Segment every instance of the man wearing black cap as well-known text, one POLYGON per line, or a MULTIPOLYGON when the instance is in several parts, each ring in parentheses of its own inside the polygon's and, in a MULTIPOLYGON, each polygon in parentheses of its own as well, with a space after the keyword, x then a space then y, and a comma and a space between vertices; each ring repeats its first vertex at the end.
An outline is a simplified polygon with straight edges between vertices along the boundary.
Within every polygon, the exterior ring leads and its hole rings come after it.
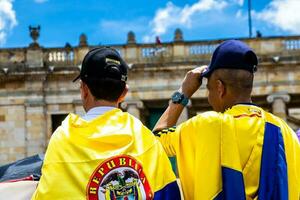
POLYGON ((87 113, 83 117, 73 114, 69 114, 60 127, 53 133, 45 155, 40 182, 32 199, 86 199, 90 200, 109 199, 180 199, 180 194, 176 179, 167 156, 163 150, 163 148, 150 131, 140 121, 129 114, 118 109, 118 104, 123 101, 128 89, 126 84, 127 76, 127 65, 116 50, 107 47, 93 49, 84 57, 80 74, 74 81, 80 79, 80 88, 83 107, 87 113))
POLYGON ((255 53, 243 42, 236 40, 228 40, 219 45, 214 52, 209 66, 197 68, 188 72, 185 77, 179 90, 173 94, 170 104, 156 125, 154 132, 163 145, 165 150, 170 157, 176 155, 179 174, 185 199, 226 199, 230 200, 255 199, 291 199, 289 200, 300 199, 300 145, 295 134, 284 121, 253 104, 251 100, 254 73, 258 62, 255 53), (175 128, 167 128, 175 125, 184 107, 188 103, 189 99, 201 85, 203 77, 207 78, 208 100, 214 111, 202 113, 192 118, 175 128))

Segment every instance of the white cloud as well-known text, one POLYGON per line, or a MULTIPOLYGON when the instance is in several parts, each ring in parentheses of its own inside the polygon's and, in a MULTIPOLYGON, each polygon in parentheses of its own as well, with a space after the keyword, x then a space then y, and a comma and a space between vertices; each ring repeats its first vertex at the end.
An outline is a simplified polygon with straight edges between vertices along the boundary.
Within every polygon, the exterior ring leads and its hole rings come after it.
POLYGON ((170 27, 180 26, 190 28, 192 24, 194 15, 199 13, 214 10, 221 10, 229 4, 224 0, 201 0, 191 5, 186 5, 183 7, 179 7, 175 5, 171 2, 168 2, 165 8, 161 8, 157 10, 155 15, 153 19, 150 23, 151 28, 151 32, 143 37, 143 42, 150 42, 156 36, 165 34, 170 27))
POLYGON ((243 6, 244 2, 244 0, 235 0, 235 1, 239 6, 243 6))
MULTIPOLYGON (((240 9, 236 11, 235 16, 237 19, 243 20, 247 20, 248 22, 248 12, 241 9, 240 9)), ((252 12, 253 14, 253 11, 252 12)))
POLYGON ((33 0, 37 3, 43 3, 49 1, 47 0, 33 0))
POLYGON ((259 19, 275 26, 285 31, 287 31, 294 34, 300 34, 300 1, 298 0, 273 0, 265 9, 260 12, 258 12, 254 13, 254 16, 259 19))
POLYGON ((238 10, 236 13, 236 18, 239 18, 243 16, 242 11, 243 10, 238 10))
POLYGON ((5 43, 8 32, 14 28, 17 24, 17 21, 15 11, 14 11, 12 3, 13 3, 13 0, 0 0, 0 45, 2 45, 5 43))

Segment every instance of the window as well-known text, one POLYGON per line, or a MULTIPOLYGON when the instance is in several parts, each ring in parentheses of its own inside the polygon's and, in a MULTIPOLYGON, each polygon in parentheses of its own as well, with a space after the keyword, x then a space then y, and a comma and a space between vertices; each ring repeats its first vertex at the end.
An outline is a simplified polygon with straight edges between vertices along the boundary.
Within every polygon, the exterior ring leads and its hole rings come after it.
POLYGON ((52 133, 60 126, 62 122, 66 117, 68 114, 53 114, 52 116, 51 114, 52 129, 52 133))

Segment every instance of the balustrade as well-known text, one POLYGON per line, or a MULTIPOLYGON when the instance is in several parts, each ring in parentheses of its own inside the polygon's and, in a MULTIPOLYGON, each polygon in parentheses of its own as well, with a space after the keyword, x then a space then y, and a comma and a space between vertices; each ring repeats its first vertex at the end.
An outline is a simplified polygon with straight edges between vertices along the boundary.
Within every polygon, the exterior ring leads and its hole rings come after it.
MULTIPOLYGON (((173 62, 183 61, 181 62, 200 60, 209 60, 214 50, 222 41, 220 40, 212 40, 208 41, 186 41, 157 44, 138 44, 116 45, 112 45, 126 61, 135 64, 142 64, 164 62, 173 62)), ((85 53, 90 49, 97 47, 98 46, 82 46, 72 47, 68 44, 62 48, 44 48, 40 47, 33 49, 31 47, 25 48, 20 48, 0 49, 0 66, 4 66, 11 67, 23 64, 26 66, 33 67, 29 61, 28 56, 31 56, 31 59, 40 60, 36 65, 41 65, 45 65, 69 67, 77 66, 81 63, 85 53)), ((295 53, 300 50, 300 36, 289 36, 285 37, 264 38, 252 39, 241 39, 247 43, 257 52, 260 57, 264 56, 263 62, 267 62, 272 61, 273 56, 280 56, 280 61, 284 61, 283 56, 295 56, 295 53), (278 51, 279 50, 282 55, 278 55, 278 51), (270 48, 269 48, 265 45, 270 45, 270 48)))

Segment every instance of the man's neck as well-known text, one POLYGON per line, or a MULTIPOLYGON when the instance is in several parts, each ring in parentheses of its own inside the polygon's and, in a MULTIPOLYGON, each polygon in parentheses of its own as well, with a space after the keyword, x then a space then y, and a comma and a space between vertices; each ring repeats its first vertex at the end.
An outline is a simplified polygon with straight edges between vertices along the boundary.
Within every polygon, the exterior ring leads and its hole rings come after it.
POLYGON ((241 98, 234 98, 227 102, 224 107, 224 111, 222 112, 224 112, 228 109, 234 106, 235 105, 243 103, 248 104, 252 103, 251 97, 247 98, 243 98, 245 97, 241 98))
POLYGON ((89 105, 87 105, 85 109, 87 113, 90 109, 97 107, 113 107, 117 108, 118 107, 118 103, 116 102, 111 102, 103 100, 99 100, 95 101, 89 105))

